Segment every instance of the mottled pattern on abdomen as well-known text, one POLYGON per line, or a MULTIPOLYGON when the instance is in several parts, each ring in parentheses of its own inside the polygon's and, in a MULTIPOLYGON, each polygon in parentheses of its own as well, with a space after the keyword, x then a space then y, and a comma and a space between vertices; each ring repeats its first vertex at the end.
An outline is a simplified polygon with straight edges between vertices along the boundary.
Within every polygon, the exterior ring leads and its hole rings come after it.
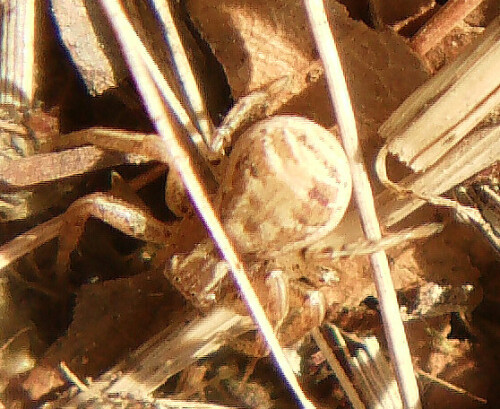
POLYGON ((350 200, 351 184, 348 162, 340 144, 332 133, 308 119, 289 116, 276 116, 258 123, 245 132, 236 143, 229 159, 227 171, 217 197, 217 203, 224 226, 240 252, 265 257, 274 253, 293 250, 307 245, 319 239, 332 230, 342 218, 350 200))

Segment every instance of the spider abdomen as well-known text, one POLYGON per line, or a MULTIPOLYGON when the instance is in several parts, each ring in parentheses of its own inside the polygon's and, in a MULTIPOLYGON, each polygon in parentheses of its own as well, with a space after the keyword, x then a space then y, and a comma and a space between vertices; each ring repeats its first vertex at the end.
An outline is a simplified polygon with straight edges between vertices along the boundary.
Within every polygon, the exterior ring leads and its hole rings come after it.
POLYGON ((240 136, 230 156, 225 176, 217 196, 217 203, 224 226, 240 252, 255 255, 260 258, 301 248, 319 239, 335 228, 342 218, 350 200, 352 185, 347 158, 340 144, 332 133, 309 119, 292 116, 276 116, 257 123, 240 136))

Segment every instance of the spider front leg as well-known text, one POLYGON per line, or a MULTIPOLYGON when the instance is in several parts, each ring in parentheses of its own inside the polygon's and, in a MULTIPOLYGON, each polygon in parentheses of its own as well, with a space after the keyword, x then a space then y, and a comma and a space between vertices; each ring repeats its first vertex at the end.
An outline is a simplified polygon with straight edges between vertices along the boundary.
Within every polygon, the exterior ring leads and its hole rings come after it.
MULTIPOLYGON (((60 278, 67 271, 71 252, 76 248, 78 241, 84 230, 84 225, 89 217, 97 218, 132 237, 146 241, 166 245, 172 241, 173 234, 172 229, 177 229, 157 220, 142 206, 133 204, 109 193, 94 193, 79 199, 70 206, 63 217, 63 221, 59 237, 59 249, 57 258, 56 271, 60 278)), ((126 153, 130 161, 135 154, 140 161, 145 159, 163 161, 168 157, 158 136, 154 134, 142 134, 102 128, 94 128, 87 130, 74 132, 62 138, 61 147, 78 146, 89 144, 105 149, 109 149, 126 153)), ((183 201, 183 196, 172 194, 179 191, 176 187, 180 182, 171 177, 174 172, 169 171, 169 190, 166 189, 169 207, 179 216, 183 216, 189 213, 183 201)), ((216 184, 209 165, 195 152, 191 152, 194 164, 208 189, 214 190, 216 184)))
POLYGON ((56 272, 59 278, 68 270, 71 252, 76 248, 79 239, 83 233, 86 221, 91 217, 97 218, 126 234, 132 237, 142 240, 160 244, 165 244, 169 242, 174 234, 175 227, 164 223, 156 219, 147 211, 138 206, 134 205, 108 193, 93 193, 78 199, 68 208, 63 217, 63 221, 59 235, 59 247, 56 265, 56 272))

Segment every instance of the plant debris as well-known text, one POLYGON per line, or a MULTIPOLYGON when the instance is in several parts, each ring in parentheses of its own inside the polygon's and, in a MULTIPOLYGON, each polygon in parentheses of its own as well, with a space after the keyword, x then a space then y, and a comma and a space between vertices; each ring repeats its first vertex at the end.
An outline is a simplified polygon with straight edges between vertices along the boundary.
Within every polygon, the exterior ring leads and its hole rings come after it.
MULTIPOLYGON (((74 0, 39 5, 36 34, 42 45, 36 59, 35 104, 2 106, 0 114, 0 347, 0 407, 204 407, 223 405, 253 408, 292 407, 296 405, 275 367, 228 274, 229 268, 190 205, 170 162, 165 164, 165 147, 152 130, 120 49, 100 5, 74 0), (201 291, 209 302, 198 302, 201 291)), ((307 239, 261 253, 253 248, 240 254, 251 281, 288 357, 298 359, 293 367, 309 399, 318 407, 349 407, 348 400, 315 344, 321 324, 326 334, 335 324, 347 339, 346 355, 362 360, 364 344, 375 342, 378 356, 385 362, 386 341, 382 328, 368 254, 383 249, 387 252, 415 367, 420 374, 420 394, 425 407, 497 407, 500 395, 494 384, 500 361, 496 346, 500 340, 498 287, 500 206, 497 158, 476 155, 478 175, 441 179, 433 173, 450 147, 439 149, 431 167, 406 165, 404 136, 415 118, 400 114, 407 105, 436 84, 441 73, 466 59, 462 45, 472 44, 498 25, 500 10, 484 0, 472 14, 457 17, 452 31, 439 22, 440 5, 430 0, 395 6, 392 0, 370 0, 363 11, 355 1, 326 1, 329 23, 337 43, 360 134, 363 157, 373 184, 384 237, 381 242, 364 241, 355 205, 351 204, 338 228, 317 237, 303 226, 307 239), (389 180, 401 180, 401 197, 378 182, 373 163, 381 148, 386 150, 389 180), (464 224, 459 212, 435 205, 434 197, 440 195, 480 214, 482 223, 464 224), (435 24, 447 32, 422 52, 417 32, 435 24), (429 187, 429 196, 409 193, 414 186, 429 187), (386 132, 396 122, 404 132, 386 132)), ((301 1, 236 0, 167 2, 204 101, 195 110, 176 69, 177 58, 166 43, 160 1, 138 5, 125 0, 121 1, 152 62, 186 112, 171 110, 174 125, 212 200, 227 176, 225 170, 255 178, 263 171, 257 159, 249 169, 243 167, 251 149, 241 142, 257 121, 277 114, 305 117, 330 130, 332 139, 338 134, 323 69, 301 1), (229 99, 235 105, 226 116, 229 99)), ((490 106, 461 136, 477 150, 481 136, 494 138, 500 124, 490 106)), ((251 198, 245 210, 259 212, 259 219, 245 212, 245 229, 258 219, 262 228, 268 215, 267 207, 251 198)), ((340 358, 348 383, 359 384, 352 372, 353 359, 340 358)), ((450 117, 442 107, 431 121, 439 129, 450 117)), ((296 218, 306 227, 306 217, 293 208, 292 217, 276 216, 281 221, 296 218)), ((430 113, 432 104, 418 105, 418 116, 430 113)), ((309 202, 322 200, 321 190, 310 194, 309 202)), ((265 191, 268 204, 278 193, 265 191)), ((287 178, 292 178, 293 169, 284 167, 287 178)), ((243 176, 231 181, 240 188, 243 176)))

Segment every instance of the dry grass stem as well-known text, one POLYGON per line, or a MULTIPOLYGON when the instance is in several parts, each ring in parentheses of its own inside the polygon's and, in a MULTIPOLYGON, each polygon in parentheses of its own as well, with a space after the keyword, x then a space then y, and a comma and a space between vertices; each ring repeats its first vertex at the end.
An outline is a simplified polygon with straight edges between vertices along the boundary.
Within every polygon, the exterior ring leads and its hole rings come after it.
MULTIPOLYGON (((383 406, 384 409, 392 407, 392 408, 397 409, 402 408, 402 402, 397 389, 397 384, 393 374, 387 361, 383 355, 376 337, 367 337, 361 339, 363 345, 363 349, 359 349, 359 354, 365 354, 370 372, 374 374, 371 380, 372 384, 376 384, 379 388, 377 395, 386 400, 387 404, 383 406)), ((360 360, 358 355, 358 361, 360 360)))
MULTIPOLYGON (((327 325, 330 342, 334 342, 335 348, 338 348, 344 357, 357 389, 363 398, 365 403, 370 408, 383 409, 401 409, 403 404, 398 391, 397 383, 391 370, 389 364, 383 355, 376 337, 359 338, 348 334, 342 334, 338 327, 331 325, 327 325), (347 345, 346 338, 350 340, 350 346, 347 345), (350 352, 354 349, 353 353, 350 352)), ((318 344, 329 364, 331 359, 337 360, 336 356, 332 353, 332 348, 324 337, 321 344, 318 344)), ((352 383, 349 379, 339 383, 347 382, 352 383)), ((313 335, 316 341, 316 332, 313 335)), ((339 368, 343 373, 343 367, 339 368)), ((334 371, 337 376, 337 370, 334 371)))
POLYGON ((230 339, 250 330, 255 327, 250 317, 236 314, 233 310, 221 307, 213 310, 204 318, 184 317, 193 318, 189 324, 181 329, 174 332, 170 326, 149 340, 139 348, 89 385, 87 390, 82 390, 66 404, 70 405, 82 404, 94 396, 102 396, 126 393, 139 398, 146 397, 165 382, 168 378, 205 356, 216 351, 230 339), (158 361, 161 356, 161 365, 158 361))
MULTIPOLYGON (((146 48, 137 34, 129 23, 131 29, 126 31, 123 28, 123 40, 129 48, 134 50, 132 57, 137 64, 144 65, 144 72, 147 72, 155 86, 155 92, 161 95, 160 100, 162 99, 167 103, 169 108, 181 125, 186 131, 198 149, 202 152, 207 151, 206 146, 202 137, 192 122, 188 114, 177 97, 146 48)), ((175 127, 173 127, 171 132, 175 132, 175 127)), ((124 13, 123 17, 129 22, 124 13)))
MULTIPOLYGON (((368 240, 377 241, 381 240, 381 233, 375 210, 374 200, 368 178, 365 170, 358 140, 355 120, 340 62, 333 37, 327 20, 323 2, 319 0, 304 0, 316 44, 323 62, 330 93, 337 114, 337 118, 346 153, 350 163, 353 182, 354 191, 365 234, 368 240)), ((391 277, 387 258, 384 251, 379 251, 370 256, 374 272, 374 277, 377 290, 384 327, 392 360, 396 370, 398 385, 406 408, 420 408, 421 404, 410 353, 391 277)))
POLYGON ((189 157, 182 145, 175 137, 175 133, 164 106, 164 102, 156 84, 157 77, 150 71, 150 67, 145 63, 145 51, 138 46, 138 38, 119 4, 109 0, 101 0, 102 5, 116 34, 126 60, 131 71, 150 117, 163 140, 168 151, 169 159, 185 185, 194 204, 220 250, 231 269, 235 281, 242 295, 266 341, 282 373, 303 407, 314 407, 307 398, 301 388, 280 346, 273 329, 246 275, 241 262, 215 213, 213 208, 198 177, 191 166, 189 157))
POLYGON ((80 391, 84 391, 88 390, 88 386, 79 379, 69 368, 65 362, 60 362, 59 366, 61 370, 69 381, 76 386, 77 386, 80 391))
POLYGON ((16 106, 31 106, 34 88, 34 75, 35 69, 34 65, 35 53, 34 41, 35 27, 35 0, 4 0, 1 6, 0 65, 0 104, 12 104, 16 106))
POLYGON ((471 393, 466 390, 434 376, 420 369, 416 369, 416 373, 421 377, 439 385, 446 389, 453 391, 453 392, 467 396, 473 400, 482 404, 486 404, 489 402, 485 399, 471 393))
POLYGON ((152 3, 161 21, 167 42, 171 51, 175 66, 176 72, 186 96, 192 112, 194 113, 198 126, 207 146, 212 146, 211 138, 214 127, 209 117, 205 104, 189 62, 180 37, 174 22, 168 2, 164 0, 154 0, 152 3))
POLYGON ((439 161, 451 149, 456 145, 496 107, 500 104, 500 77, 497 72, 500 61, 500 17, 492 22, 476 45, 456 61, 445 68, 423 85, 400 105, 380 128, 379 134, 387 139, 388 151, 397 156, 415 171, 423 171, 439 161))
POLYGON ((151 400, 151 403, 162 405, 158 408, 193 409, 235 409, 237 408, 209 403, 196 402, 188 401, 184 401, 173 399, 161 398, 163 399, 155 399, 151 400))
MULTIPOLYGON (((500 127, 499 125, 472 132, 465 140, 450 151, 434 166, 421 173, 411 175, 398 182, 395 191, 412 192, 400 200, 394 200, 394 193, 390 191, 385 191, 376 198, 379 205, 379 212, 385 226, 389 227, 404 219, 411 213, 434 198, 449 190, 499 160, 500 156, 500 127)), ((389 185, 393 185, 388 179, 385 169, 385 159, 388 153, 384 147, 377 159, 376 168, 379 178, 389 185)))
POLYGON ((343 333, 335 326, 330 326, 333 335, 335 340, 340 347, 349 364, 361 392, 367 402, 370 408, 385 409, 387 408, 398 409, 402 408, 402 402, 398 390, 397 383, 388 363, 382 354, 376 337, 372 337, 358 338, 357 336, 343 333), (356 346, 354 355, 351 354, 344 338, 350 339, 356 346))
POLYGON ((342 367, 340 363, 330 348, 327 342, 317 327, 311 331, 311 333, 316 343, 322 352, 348 398, 354 409, 366 409, 351 381, 342 367))

